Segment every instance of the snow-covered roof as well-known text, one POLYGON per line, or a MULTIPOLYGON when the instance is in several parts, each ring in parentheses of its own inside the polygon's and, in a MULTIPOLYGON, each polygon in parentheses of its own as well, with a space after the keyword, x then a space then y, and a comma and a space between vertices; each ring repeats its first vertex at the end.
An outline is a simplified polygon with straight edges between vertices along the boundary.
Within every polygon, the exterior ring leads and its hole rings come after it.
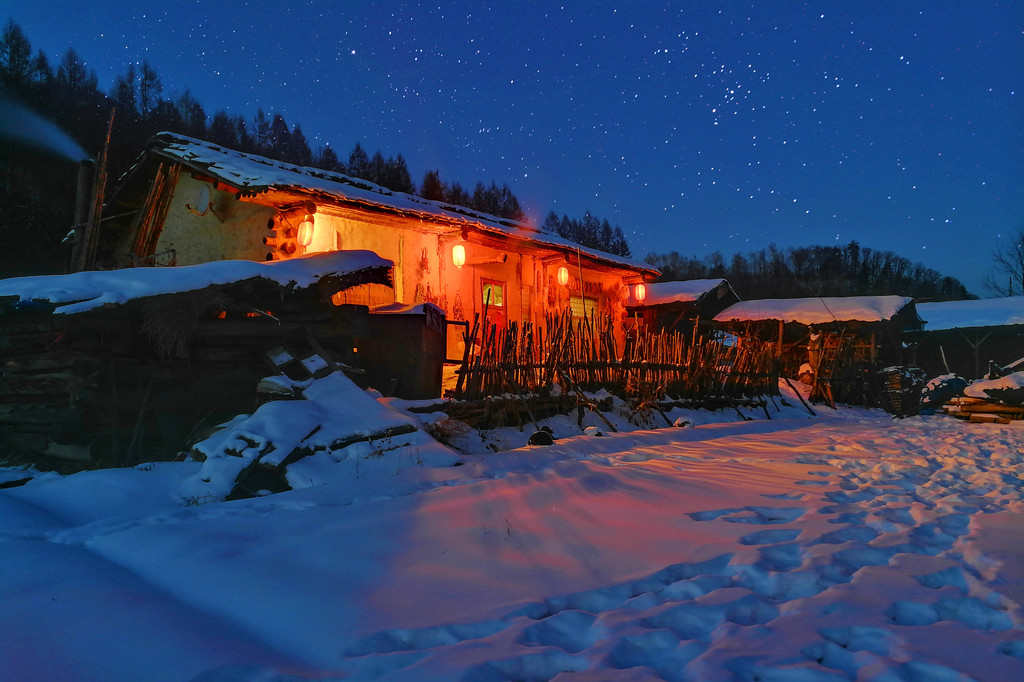
POLYGON ((241 191, 243 195, 254 196, 270 189, 316 195, 319 199, 328 198, 339 202, 359 203, 421 218, 440 218, 450 223, 527 241, 564 251, 579 252, 593 259, 654 274, 659 271, 646 263, 583 247, 530 225, 501 218, 463 207, 390 190, 365 180, 319 169, 288 164, 256 155, 234 151, 201 140, 163 131, 153 138, 152 151, 160 156, 178 161, 241 191))
POLYGON ((912 303, 911 297, 886 296, 826 297, 783 299, 769 299, 745 301, 733 305, 714 318, 717 322, 779 320, 786 322, 796 322, 809 325, 851 321, 878 322, 891 319, 906 306, 912 303))
POLYGON ((918 313, 925 322, 925 331, 937 331, 955 329, 1018 325, 1024 325, 1024 295, 1000 298, 927 303, 917 303, 918 313))
MULTIPOLYGON (((731 291, 731 287, 726 280, 720 279, 704 279, 651 283, 646 285, 646 297, 642 304, 646 307, 678 302, 693 302, 724 284, 731 291)), ((627 306, 636 306, 641 305, 634 297, 634 291, 631 287, 627 306)))
POLYGON ((188 266, 131 268, 108 271, 86 271, 62 275, 27 276, 0 280, 0 297, 18 297, 20 301, 48 301, 58 306, 54 312, 68 314, 86 311, 108 304, 121 304, 133 299, 157 295, 199 290, 212 285, 226 284, 256 278, 267 279, 285 287, 296 288, 308 287, 327 277, 338 277, 381 268, 391 268, 394 264, 370 251, 338 251, 272 262, 234 261, 220 261, 188 266))

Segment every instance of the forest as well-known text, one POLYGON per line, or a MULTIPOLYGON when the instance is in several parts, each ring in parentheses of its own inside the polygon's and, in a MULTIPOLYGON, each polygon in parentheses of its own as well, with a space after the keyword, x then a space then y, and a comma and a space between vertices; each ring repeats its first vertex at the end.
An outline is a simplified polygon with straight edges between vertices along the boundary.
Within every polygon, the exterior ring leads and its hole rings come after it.
MULTIPOLYGON (((444 181, 437 170, 427 170, 417 190, 402 153, 386 156, 379 150, 370 156, 358 141, 343 160, 329 143, 313 151, 299 123, 289 126, 282 115, 258 110, 251 119, 219 109, 211 116, 187 88, 180 94, 165 96, 160 76, 148 61, 130 65, 107 92, 101 91, 95 71, 87 67, 72 46, 54 66, 43 51, 33 52, 30 40, 13 20, 9 20, 0 38, 0 123, 30 116, 51 123, 83 147, 82 156, 95 157, 103 146, 112 110, 114 114, 108 156, 108 176, 115 181, 136 159, 154 134, 166 130, 212 142, 235 150, 366 179, 394 191, 409 193, 514 220, 526 219, 519 202, 507 184, 477 182, 470 191, 456 181, 444 181)), ((47 153, 29 140, 17 140, 20 130, 0 130, 0 235, 10 246, 0 257, 0 274, 60 271, 64 257, 60 244, 71 225, 78 159, 47 153), (32 241, 17 237, 31 233, 32 241)))
MULTIPOLYGON (((368 154, 358 141, 343 159, 329 144, 312 151, 300 124, 289 125, 280 114, 259 110, 250 118, 220 110, 211 116, 187 88, 181 93, 166 97, 159 74, 148 61, 130 65, 106 93, 99 88, 97 77, 70 47, 55 66, 41 50, 33 53, 31 43, 20 27, 11 19, 0 34, 0 112, 23 106, 53 124, 83 146, 89 156, 99 153, 114 111, 108 158, 110 179, 113 183, 137 158, 153 134, 167 130, 219 144, 227 148, 362 178, 392 189, 514 220, 527 219, 519 202, 507 184, 476 182, 471 192, 456 181, 444 181, 437 170, 427 170, 417 187, 402 155, 368 154)), ((683 256, 676 252, 647 254, 646 261, 662 271, 662 280, 723 277, 738 291, 765 297, 832 295, 902 294, 932 301, 971 297, 961 282, 888 251, 875 251, 852 242, 845 246, 806 246, 781 250, 773 245, 758 252, 726 258, 717 253, 704 257, 683 256)), ((61 243, 71 226, 79 159, 46 153, 14 143, 12 131, 0 131, 0 237, 7 247, 0 253, 0 276, 60 272, 66 268, 67 254, 61 243)), ((583 246, 625 257, 633 255, 621 227, 586 212, 580 219, 551 212, 546 216, 541 228, 583 246)))
POLYGON ((674 251, 666 254, 649 254, 645 261, 660 270, 664 281, 713 278, 725 278, 741 297, 774 298, 868 295, 899 295, 913 297, 921 301, 957 300, 974 298, 960 281, 894 253, 862 247, 854 240, 843 246, 811 246, 780 249, 775 245, 743 255, 737 253, 728 261, 718 252, 702 258, 683 256, 674 251))

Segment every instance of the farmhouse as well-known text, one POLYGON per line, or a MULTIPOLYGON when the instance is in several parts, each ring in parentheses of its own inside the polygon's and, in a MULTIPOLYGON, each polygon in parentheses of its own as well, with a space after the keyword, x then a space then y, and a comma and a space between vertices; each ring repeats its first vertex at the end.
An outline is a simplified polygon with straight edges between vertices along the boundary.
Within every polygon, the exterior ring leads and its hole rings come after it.
POLYGON ((801 375, 813 384, 812 397, 854 403, 870 402, 866 393, 875 372, 888 365, 899 365, 905 362, 903 341, 907 332, 920 331, 922 324, 912 299, 899 296, 859 296, 753 300, 736 303, 713 318, 717 324, 740 337, 775 341, 781 376, 801 375))
POLYGON ((278 261, 306 254, 357 249, 369 250, 394 263, 393 287, 369 284, 340 293, 334 302, 369 306, 370 310, 394 304, 435 303, 444 313, 449 329, 449 357, 462 358, 458 341, 476 319, 503 326, 507 321, 543 327, 547 314, 571 308, 574 316, 594 315, 611 317, 621 341, 630 286, 657 277, 657 271, 642 263, 582 247, 528 225, 389 190, 363 180, 311 168, 298 167, 170 133, 160 133, 120 182, 107 202, 98 234, 82 235, 79 242, 92 245, 96 260, 85 267, 177 266, 227 259, 278 261))

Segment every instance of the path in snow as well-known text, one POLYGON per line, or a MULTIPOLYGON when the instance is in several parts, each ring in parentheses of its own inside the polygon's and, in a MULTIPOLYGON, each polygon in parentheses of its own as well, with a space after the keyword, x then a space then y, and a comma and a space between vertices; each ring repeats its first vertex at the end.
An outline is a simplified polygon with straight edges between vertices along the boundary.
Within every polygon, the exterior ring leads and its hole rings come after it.
MULTIPOLYGON (((1012 584, 999 577, 998 564, 972 541, 985 530, 984 515, 1003 513, 1020 523, 1024 469, 1019 428, 1009 446, 990 430, 963 428, 954 422, 914 420, 914 429, 878 421, 861 425, 821 424, 776 438, 766 434, 637 449, 606 460, 615 472, 656 462, 661 475, 672 462, 680 475, 726 476, 771 460, 799 461, 811 475, 794 480, 791 492, 764 493, 762 503, 694 510, 663 508, 683 538, 732 538, 749 552, 727 551, 705 560, 670 564, 634 579, 557 595, 481 621, 410 629, 385 629, 347 646, 352 672, 394 664, 398 680, 402 669, 419 679, 444 679, 445 670, 466 668, 465 680, 558 679, 630 680, 651 679, 870 679, 885 672, 898 680, 1020 679, 1024 674, 1024 640, 1020 606, 1000 590, 1020 591, 1020 563, 1012 584)), ((627 487, 633 477, 620 475, 605 484, 627 487)), ((519 531, 513 519, 507 531, 509 542, 519 531)), ((577 481, 595 473, 573 472, 577 481)), ((680 558, 695 553, 684 546, 680 558)))

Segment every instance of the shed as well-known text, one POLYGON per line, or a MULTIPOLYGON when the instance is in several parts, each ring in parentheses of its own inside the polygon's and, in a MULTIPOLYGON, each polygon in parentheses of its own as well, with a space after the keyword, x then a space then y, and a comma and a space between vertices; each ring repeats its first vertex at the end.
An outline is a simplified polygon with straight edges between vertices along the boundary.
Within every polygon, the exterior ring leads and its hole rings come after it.
POLYGON ((902 365, 906 361, 903 344, 907 334, 921 330, 922 323, 912 298, 897 296, 859 296, 753 300, 737 303, 715 316, 715 323, 742 338, 747 337, 775 341, 782 376, 803 375, 814 387, 813 397, 852 403, 872 402, 869 395, 873 383, 866 380, 886 365, 902 365))
POLYGON ((700 279, 651 283, 646 285, 646 295, 643 301, 636 300, 635 289, 631 290, 626 304, 628 313, 636 325, 641 322, 644 328, 656 331, 667 330, 692 334, 696 322, 710 323, 721 311, 741 301, 726 279, 700 279))
POLYGON ((916 353, 917 363, 931 376, 953 372, 966 378, 979 379, 987 372, 989 361, 1002 367, 1024 357, 1024 295, 1000 298, 924 303, 917 304, 918 311, 925 322, 923 330, 914 336, 917 342, 916 353))
POLYGON ((340 366, 355 372, 362 349, 372 341, 366 306, 334 306, 330 297, 355 286, 389 285, 392 264, 371 252, 333 252, 275 263, 227 261, 174 268, 133 268, 0 280, 0 449, 8 456, 21 453, 34 461, 39 457, 99 461, 119 465, 172 457, 196 435, 240 413, 253 411, 259 399, 257 387, 263 377, 280 372, 300 381, 340 366))

